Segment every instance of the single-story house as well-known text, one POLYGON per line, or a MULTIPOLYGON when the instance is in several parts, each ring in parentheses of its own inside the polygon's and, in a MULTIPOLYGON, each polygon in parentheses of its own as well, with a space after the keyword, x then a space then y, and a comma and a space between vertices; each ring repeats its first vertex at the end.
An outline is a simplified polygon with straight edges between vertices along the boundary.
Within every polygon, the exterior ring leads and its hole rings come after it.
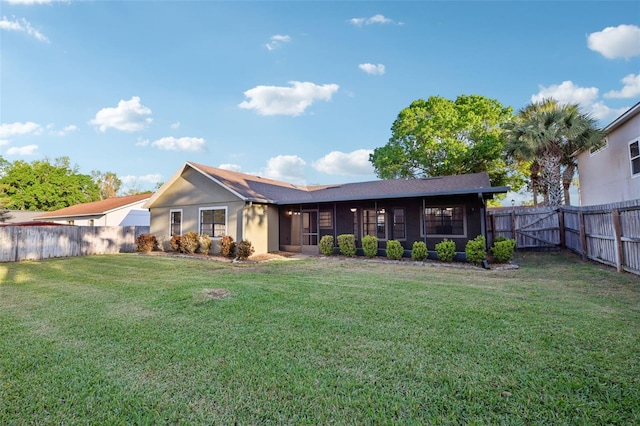
POLYGON ((140 194, 120 197, 116 197, 94 202, 78 204, 54 211, 43 213, 33 219, 35 221, 43 221, 61 223, 80 226, 149 226, 150 222, 150 218, 149 211, 142 207, 152 195, 151 193, 140 194))
POLYGON ((463 251, 467 241, 479 235, 486 235, 485 202, 496 194, 508 192, 509 187, 492 187, 487 173, 417 179, 397 179, 319 186, 300 186, 270 179, 187 162, 145 204, 151 215, 150 231, 161 241, 191 231, 212 236, 214 240, 229 234, 235 241, 250 240, 257 254, 276 251, 318 253, 318 241, 325 235, 333 235, 336 242, 339 234, 355 234, 359 248, 362 235, 373 235, 379 238, 379 249, 385 249, 387 240, 399 240, 407 251, 411 249, 415 241, 425 241, 429 250, 445 238, 455 241, 458 251, 463 251))
POLYGON ((22 223, 32 221, 36 217, 42 214, 42 211, 15 210, 0 210, 0 224, 4 224, 7 225, 11 224, 22 223))
POLYGON ((606 137, 604 146, 591 150, 584 151, 578 155, 578 170, 580 185, 580 193, 581 205, 592 205, 605 204, 640 199, 640 101, 604 128, 606 137))

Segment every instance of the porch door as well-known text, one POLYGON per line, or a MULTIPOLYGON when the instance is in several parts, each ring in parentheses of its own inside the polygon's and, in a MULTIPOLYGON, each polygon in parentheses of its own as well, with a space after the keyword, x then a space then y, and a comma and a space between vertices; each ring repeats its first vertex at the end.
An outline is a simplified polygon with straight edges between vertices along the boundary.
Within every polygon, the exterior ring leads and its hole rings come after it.
POLYGON ((318 254, 318 210, 309 210, 307 211, 302 211, 301 229, 302 233, 302 253, 309 253, 318 254))

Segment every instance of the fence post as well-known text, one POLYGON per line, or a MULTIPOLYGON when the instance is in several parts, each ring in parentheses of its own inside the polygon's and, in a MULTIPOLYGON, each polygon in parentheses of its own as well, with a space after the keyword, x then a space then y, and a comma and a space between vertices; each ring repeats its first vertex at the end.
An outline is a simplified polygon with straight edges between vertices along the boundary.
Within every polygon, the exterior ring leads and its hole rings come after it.
POLYGON ((517 247, 517 242, 516 225, 516 221, 515 212, 514 208, 512 208, 511 213, 511 227, 512 237, 515 241, 516 239, 516 245, 517 247))
POLYGON ((618 208, 614 208, 612 211, 612 218, 614 231, 615 241, 615 253, 616 267, 618 272, 622 272, 622 264, 624 263, 624 259, 623 246, 621 236, 620 216, 618 208))
POLYGON ((582 253, 582 260, 585 261, 587 260, 587 254, 586 235, 585 230, 584 215, 582 211, 579 211, 578 215, 579 223, 580 237, 582 253))
POLYGON ((562 207, 561 206, 558 210, 559 235, 559 240, 560 248, 565 248, 566 246, 565 235, 564 212, 562 207))

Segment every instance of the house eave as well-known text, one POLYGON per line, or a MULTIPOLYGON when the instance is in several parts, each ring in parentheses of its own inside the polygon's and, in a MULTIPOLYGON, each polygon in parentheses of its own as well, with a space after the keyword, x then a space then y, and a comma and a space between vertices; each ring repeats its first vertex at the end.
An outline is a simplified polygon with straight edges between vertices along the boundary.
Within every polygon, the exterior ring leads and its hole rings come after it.
POLYGON ((369 194, 360 196, 344 197, 322 198, 317 198, 280 201, 274 203, 278 205, 303 204, 330 202, 337 202, 360 201, 376 199, 380 200, 385 199, 420 198, 427 198, 447 196, 466 195, 474 195, 478 194, 484 197, 487 195, 494 195, 500 193, 505 193, 509 191, 511 187, 491 187, 489 188, 463 189, 459 190, 439 191, 434 192, 416 193, 375 194, 369 194))

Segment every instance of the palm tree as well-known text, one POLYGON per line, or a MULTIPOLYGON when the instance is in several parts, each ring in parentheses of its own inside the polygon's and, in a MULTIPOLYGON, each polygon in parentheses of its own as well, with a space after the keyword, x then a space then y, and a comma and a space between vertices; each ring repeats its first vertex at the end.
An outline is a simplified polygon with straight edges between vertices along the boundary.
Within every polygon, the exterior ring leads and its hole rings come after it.
POLYGON ((530 104, 519 111, 514 121, 506 126, 507 132, 507 152, 515 159, 521 161, 530 161, 539 168, 540 186, 534 184, 534 170, 532 170, 532 188, 541 189, 545 192, 548 206, 557 207, 561 205, 564 197, 568 202, 568 185, 565 192, 563 176, 570 176, 569 186, 575 172, 575 157, 579 151, 593 147, 602 139, 602 131, 596 127, 594 119, 580 112, 577 104, 560 104, 552 99, 546 99, 540 102, 530 104))

